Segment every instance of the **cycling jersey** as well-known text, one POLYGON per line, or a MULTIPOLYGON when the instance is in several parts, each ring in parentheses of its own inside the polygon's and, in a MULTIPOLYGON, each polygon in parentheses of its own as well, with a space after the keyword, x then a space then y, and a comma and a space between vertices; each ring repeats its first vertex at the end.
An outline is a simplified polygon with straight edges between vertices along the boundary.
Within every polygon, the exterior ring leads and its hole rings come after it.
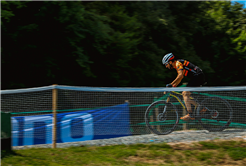
POLYGON ((191 78, 195 75, 200 74, 198 73, 202 73, 202 70, 198 67, 186 60, 180 59, 176 61, 175 66, 174 68, 178 71, 177 72, 180 70, 183 70, 183 75, 188 77, 191 78))

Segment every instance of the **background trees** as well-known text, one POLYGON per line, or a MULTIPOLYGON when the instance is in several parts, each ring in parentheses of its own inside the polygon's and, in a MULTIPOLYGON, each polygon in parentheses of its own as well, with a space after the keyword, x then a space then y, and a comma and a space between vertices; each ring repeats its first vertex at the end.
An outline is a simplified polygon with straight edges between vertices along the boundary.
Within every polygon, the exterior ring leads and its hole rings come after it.
POLYGON ((93 86, 125 86, 138 87, 163 86, 174 79, 176 75, 176 71, 169 71, 162 66, 161 59, 167 53, 172 52, 180 58, 189 60, 202 68, 207 77, 208 85, 212 86, 229 85, 246 85, 246 10, 239 4, 232 5, 228 2, 207 2, 203 1, 197 2, 190 2, 186 1, 180 2, 165 2, 159 1, 141 2, 137 1, 129 2, 117 1, 107 2, 103 1, 85 2, 71 2, 67 1, 53 2, 23 2, 1 1, 2 8, 1 12, 2 42, 1 50, 2 56, 2 77, 1 86, 5 89, 44 86, 56 83, 62 85, 93 86))

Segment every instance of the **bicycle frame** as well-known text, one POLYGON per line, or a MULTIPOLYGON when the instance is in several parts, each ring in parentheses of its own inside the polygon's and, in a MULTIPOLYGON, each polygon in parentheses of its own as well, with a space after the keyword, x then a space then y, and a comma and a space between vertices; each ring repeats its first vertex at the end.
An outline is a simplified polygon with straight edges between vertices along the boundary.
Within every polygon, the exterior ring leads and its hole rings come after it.
MULTIPOLYGON (((174 91, 170 91, 169 93, 169 97, 167 98, 167 102, 169 102, 170 98, 170 96, 176 98, 183 108, 186 110, 186 107, 183 103, 180 98, 175 95, 176 94, 183 96, 182 95, 182 94, 174 91), (172 94, 173 93, 175 94, 172 94)), ((191 100, 192 98, 192 100, 195 98, 190 97, 191 100)))
MULTIPOLYGON (((182 95, 182 93, 173 91, 168 91, 163 93, 166 95, 161 98, 166 97, 168 98, 166 100, 162 100, 162 99, 155 101, 149 105, 145 113, 145 121, 147 126, 152 133, 159 134, 168 134, 175 130, 179 122, 179 113, 177 112, 182 112, 182 106, 187 113, 187 109, 185 103, 181 100, 182 98, 177 95, 182 95), (174 97, 174 101, 170 101, 170 97, 174 97), (154 108, 155 114, 152 113, 154 108), (179 105, 179 108, 174 105, 179 105), (158 125, 160 127, 154 127, 158 125)), ((193 97, 189 96, 189 99, 193 100, 197 103, 191 103, 196 105, 193 112, 190 116, 204 128, 209 131, 222 131, 230 125, 232 117, 232 109, 229 103, 225 100, 220 97, 208 97, 204 99, 202 96, 197 96, 193 97), (228 114, 221 114, 224 116, 220 116, 221 106, 224 110, 224 106, 228 112, 228 114), (217 106, 217 102, 222 103, 217 106), (201 102, 197 101, 201 98, 201 102)))
MULTIPOLYGON (((178 96, 174 94, 177 94, 182 96, 182 94, 178 92, 173 91, 169 91, 171 92, 167 92, 169 93, 169 97, 167 98, 166 102, 169 102, 170 98, 171 97, 172 97, 176 98, 179 103, 180 103, 183 108, 184 110, 185 108, 186 112, 188 112, 186 107, 178 96)), ((212 116, 210 115, 200 116, 199 114, 198 116, 196 115, 195 114, 194 118, 209 118, 212 116)), ((188 97, 192 100, 196 100, 192 97, 188 97)), ((205 108, 208 110, 209 110, 206 106, 205 108)), ((197 101, 196 101, 197 103, 199 102, 197 101)))

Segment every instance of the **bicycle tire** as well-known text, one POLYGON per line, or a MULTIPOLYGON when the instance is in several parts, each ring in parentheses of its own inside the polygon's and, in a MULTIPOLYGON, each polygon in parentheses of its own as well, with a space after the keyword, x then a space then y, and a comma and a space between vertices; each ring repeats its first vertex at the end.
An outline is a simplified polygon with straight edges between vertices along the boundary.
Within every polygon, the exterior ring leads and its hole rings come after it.
POLYGON ((151 132, 160 135, 165 135, 170 133, 175 130, 176 127, 179 122, 179 118, 178 113, 175 106, 171 103, 167 103, 166 101, 162 100, 154 102, 146 109, 145 116, 145 121, 146 125, 151 132), (164 110, 166 106, 166 110, 164 112, 164 110))
POLYGON ((225 100, 219 97, 208 97, 202 101, 198 108, 197 107, 196 115, 201 116, 198 120, 202 127, 207 130, 211 132, 222 131, 227 128, 228 128, 232 120, 233 115, 233 111, 229 103, 225 100), (203 108, 208 108, 207 111, 202 113, 203 108), (204 118, 202 118, 203 115, 204 118))

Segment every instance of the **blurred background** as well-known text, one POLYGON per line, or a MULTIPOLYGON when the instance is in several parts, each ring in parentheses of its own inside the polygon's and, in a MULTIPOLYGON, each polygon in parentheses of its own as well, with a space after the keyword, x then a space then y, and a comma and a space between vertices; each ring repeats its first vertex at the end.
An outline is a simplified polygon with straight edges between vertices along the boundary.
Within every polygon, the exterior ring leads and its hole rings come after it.
MULTIPOLYGON (((121 87, 163 87, 177 76, 176 70, 168 70, 162 65, 161 61, 164 55, 171 52, 178 58, 188 60, 201 68, 204 72, 209 86, 235 86, 246 85, 246 9, 245 1, 151 1, 147 2, 135 1, 92 1, 77 1, 73 2, 67 1, 39 1, 35 2, 25 1, 1 1, 1 34, 2 38, 1 51, 1 89, 13 89, 45 86, 54 84, 80 86, 121 87)), ((184 82, 189 81, 185 78, 184 82)))

